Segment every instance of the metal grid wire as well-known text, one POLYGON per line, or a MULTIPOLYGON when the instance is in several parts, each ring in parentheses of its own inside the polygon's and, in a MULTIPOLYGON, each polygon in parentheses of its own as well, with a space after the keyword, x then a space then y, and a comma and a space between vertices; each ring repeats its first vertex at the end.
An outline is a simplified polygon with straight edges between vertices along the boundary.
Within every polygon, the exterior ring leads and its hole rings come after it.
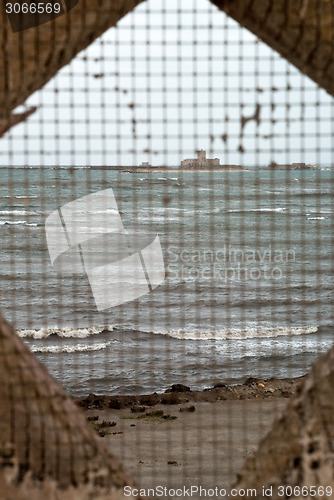
MULTIPOLYGON (((275 380, 306 375, 316 358, 331 347, 333 262, 332 217, 333 97, 231 17, 206 0, 148 0, 134 9, 58 71, 55 76, 16 109, 16 114, 34 110, 27 119, 6 131, 0 140, 1 310, 33 352, 70 394, 89 406, 89 417, 100 411, 100 417, 115 420, 117 433, 104 436, 108 446, 122 461, 135 480, 147 488, 163 485, 173 488, 194 485, 210 488, 231 486, 242 463, 285 405, 285 397, 295 390, 275 380), (129 408, 117 410, 123 404, 118 395, 145 395, 161 393, 159 408, 166 416, 144 417, 155 395, 125 404, 145 407, 141 421, 129 408), (181 166, 181 160, 195 158, 198 150, 205 150, 209 159, 219 158, 221 165, 181 166), (51 245, 58 257, 66 245, 76 249, 67 264, 52 267, 51 245), (123 269, 115 267, 113 276, 100 267, 135 254, 139 256, 123 269), (168 393, 163 393, 175 383, 191 387, 193 393, 168 393), (101 410, 101 398, 87 394, 114 396, 108 409, 101 410), (166 276, 158 284, 160 244, 166 276), (234 393, 225 384, 243 384, 248 377, 255 378, 234 393), (160 243, 149 253, 144 253, 158 233, 160 243), (48 236, 48 218, 52 213, 56 218, 48 236), (90 195, 79 207, 67 205, 90 195), (194 404, 195 412, 178 412, 182 409, 194 404)), ((19 45, 21 74, 28 59, 36 57, 19 45)))

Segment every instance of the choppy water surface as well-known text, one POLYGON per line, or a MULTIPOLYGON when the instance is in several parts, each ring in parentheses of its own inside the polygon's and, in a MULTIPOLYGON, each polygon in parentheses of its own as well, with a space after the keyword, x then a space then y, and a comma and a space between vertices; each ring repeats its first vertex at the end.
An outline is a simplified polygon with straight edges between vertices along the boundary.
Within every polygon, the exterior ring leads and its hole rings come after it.
POLYGON ((333 318, 333 244, 332 235, 333 213, 333 173, 328 171, 198 173, 136 174, 103 170, 31 169, 1 169, 0 201, 1 261, 2 288, 1 307, 7 318, 15 323, 25 341, 56 376, 75 395, 90 392, 110 393, 151 391, 164 388, 175 381, 185 382, 194 387, 202 387, 216 381, 239 382, 247 376, 294 376, 303 374, 317 356, 331 345, 333 318), (102 312, 97 311, 87 278, 83 275, 61 275, 51 267, 44 231, 45 219, 50 213, 69 201, 112 186, 124 226, 158 232, 162 246, 167 277, 163 285, 137 300, 102 312))

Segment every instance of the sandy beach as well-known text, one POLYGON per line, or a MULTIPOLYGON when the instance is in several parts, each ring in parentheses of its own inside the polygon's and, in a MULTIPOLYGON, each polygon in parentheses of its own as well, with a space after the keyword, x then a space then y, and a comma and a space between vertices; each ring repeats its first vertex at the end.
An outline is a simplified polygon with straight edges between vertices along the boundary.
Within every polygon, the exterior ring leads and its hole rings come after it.
POLYGON ((103 396, 91 395, 75 402, 82 407, 88 420, 112 453, 119 457, 137 484, 144 488, 154 488, 158 486, 169 488, 181 488, 196 485, 205 488, 228 488, 233 484, 244 461, 256 449, 257 445, 271 427, 274 421, 283 411, 289 398, 295 391, 301 379, 277 380, 248 379, 243 385, 215 387, 204 391, 186 391, 184 386, 177 384, 166 393, 141 396, 103 396))

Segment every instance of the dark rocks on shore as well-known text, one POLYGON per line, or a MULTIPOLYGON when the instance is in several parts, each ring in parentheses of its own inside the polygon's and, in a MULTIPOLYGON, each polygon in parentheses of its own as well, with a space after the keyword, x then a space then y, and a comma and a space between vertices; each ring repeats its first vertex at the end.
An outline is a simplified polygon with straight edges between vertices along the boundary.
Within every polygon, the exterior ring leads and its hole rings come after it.
POLYGON ((99 409, 110 408, 116 410, 127 408, 133 408, 132 413, 144 413, 147 407, 151 407, 158 404, 171 405, 185 404, 190 402, 205 401, 211 402, 218 401, 251 399, 258 398, 263 399, 272 398, 288 398, 298 390, 298 386, 304 377, 281 379, 264 379, 249 377, 243 384, 226 386, 222 383, 217 384, 213 387, 200 391, 191 391, 189 387, 181 384, 175 384, 164 393, 135 396, 126 395, 112 396, 107 396, 91 394, 87 397, 82 399, 76 400, 76 404, 85 409, 99 409), (143 412, 140 411, 144 408, 143 412))
POLYGON ((180 407, 179 411, 182 412, 188 412, 190 413, 195 412, 196 409, 194 405, 187 407, 180 407))
POLYGON ((219 382, 214 385, 214 389, 219 388, 226 387, 226 384, 219 382))
POLYGON ((250 386, 257 383, 258 379, 251 377, 247 378, 244 382, 244 385, 249 386, 250 386))
POLYGON ((178 393, 187 392, 191 392, 191 390, 189 387, 182 384, 173 384, 170 389, 168 389, 164 392, 167 393, 171 393, 169 392, 178 393))
POLYGON ((118 398, 111 398, 109 401, 108 407, 111 408, 116 409, 120 409, 125 407, 124 401, 120 401, 118 398))
POLYGON ((101 427, 113 427, 117 425, 116 422, 112 421, 111 423, 111 421, 107 421, 103 420, 102 422, 98 424, 101 427))
POLYGON ((155 393, 154 394, 141 396, 139 397, 139 401, 141 405, 148 406, 153 406, 159 403, 160 401, 160 395, 155 393))
POLYGON ((146 407, 142 406, 135 406, 131 407, 131 412, 134 413, 144 413, 146 411, 146 407))
POLYGON ((169 404, 174 405, 182 403, 177 393, 168 393, 166 394, 161 395, 160 402, 162 404, 169 404))

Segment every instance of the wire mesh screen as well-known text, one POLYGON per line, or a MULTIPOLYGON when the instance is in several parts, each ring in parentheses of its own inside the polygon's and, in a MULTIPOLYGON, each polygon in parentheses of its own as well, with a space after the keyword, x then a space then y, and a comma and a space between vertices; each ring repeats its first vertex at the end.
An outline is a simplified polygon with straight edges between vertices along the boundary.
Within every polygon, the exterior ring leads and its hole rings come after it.
MULTIPOLYGON (((23 341, 84 410, 93 427, 143 490, 142 496, 222 497, 236 480, 238 470, 269 429, 317 358, 331 347, 333 316, 333 239, 333 102, 331 94, 333 7, 332 1, 263 2, 263 18, 253 2, 216 2, 218 7, 206 0, 151 0, 106 6, 105 2, 82 1, 56 4, 50 3, 54 20, 16 17, 23 4, 12 2, 3 6, 0 132, 1 312, 16 328, 23 341), (262 30, 272 22, 272 38, 262 30)), ((257 498, 264 496, 265 479, 257 485, 257 498)))

